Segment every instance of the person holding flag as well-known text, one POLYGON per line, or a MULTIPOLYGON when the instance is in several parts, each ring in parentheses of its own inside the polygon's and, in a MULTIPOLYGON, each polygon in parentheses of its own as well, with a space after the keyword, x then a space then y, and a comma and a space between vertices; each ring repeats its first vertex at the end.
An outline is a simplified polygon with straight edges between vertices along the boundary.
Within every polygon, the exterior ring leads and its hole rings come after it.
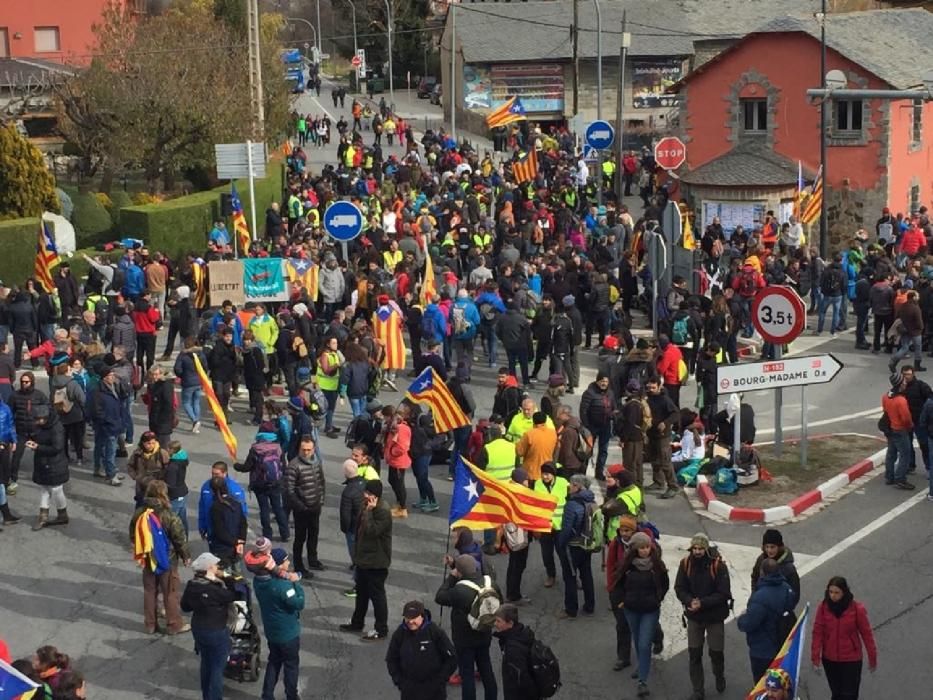
POLYGON ((782 619, 789 615, 793 615, 793 609, 796 598, 795 593, 781 572, 777 560, 766 558, 760 563, 760 577, 754 590, 749 599, 746 611, 738 617, 738 629, 746 634, 753 680, 758 684, 781 649, 785 639, 781 632, 783 624, 782 619))
POLYGON ((372 317, 373 333, 377 341, 382 344, 384 351, 381 365, 385 373, 383 381, 393 390, 397 390, 394 382, 397 371, 404 370, 406 365, 406 348, 403 335, 404 313, 397 303, 384 293, 377 297, 378 306, 372 317))

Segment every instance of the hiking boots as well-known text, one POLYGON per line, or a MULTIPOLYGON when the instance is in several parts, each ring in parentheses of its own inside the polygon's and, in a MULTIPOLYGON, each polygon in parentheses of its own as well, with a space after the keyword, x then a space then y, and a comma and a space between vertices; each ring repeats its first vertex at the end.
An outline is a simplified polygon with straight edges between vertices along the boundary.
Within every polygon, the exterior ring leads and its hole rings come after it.
POLYGON ((36 531, 40 530, 46 526, 48 522, 49 510, 48 508, 41 508, 40 511, 39 516, 35 524, 33 525, 32 530, 36 531))
POLYGON ((408 512, 407 508, 396 506, 391 509, 391 513, 392 517, 397 518, 403 519, 408 517, 408 512))
POLYGON ((67 508, 62 509, 58 509, 56 519, 47 522, 47 526, 67 525, 69 522, 69 518, 67 512, 67 508))
POLYGON ((13 513, 10 509, 8 503, 0 507, 0 513, 2 513, 3 523, 5 525, 12 525, 21 522, 21 518, 13 513))

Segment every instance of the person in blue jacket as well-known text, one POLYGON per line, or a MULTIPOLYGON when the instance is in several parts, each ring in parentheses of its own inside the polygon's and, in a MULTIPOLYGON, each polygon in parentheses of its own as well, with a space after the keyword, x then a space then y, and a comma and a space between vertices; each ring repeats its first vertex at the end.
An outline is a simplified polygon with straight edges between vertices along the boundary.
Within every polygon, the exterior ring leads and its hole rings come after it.
POLYGON ((465 289, 457 291, 457 298, 451 309, 450 316, 452 347, 457 365, 463 364, 466 369, 468 379, 471 375, 475 339, 479 331, 480 321, 480 316, 478 308, 465 289))
POLYGON ((225 478, 229 495, 241 504, 244 518, 248 517, 248 509, 246 495, 242 487, 232 478, 228 474, 228 465, 222 461, 216 461, 211 468, 211 477, 201 485, 198 512, 198 529, 202 538, 208 540, 212 533, 211 517, 210 513, 214 498, 211 483, 214 477, 225 478))
POLYGON ((300 614, 305 604, 305 595, 298 576, 294 574, 280 575, 288 571, 288 554, 283 548, 271 549, 270 556, 278 570, 275 574, 268 569, 256 574, 254 581, 254 590, 259 605, 269 652, 262 690, 261 698, 273 698, 280 672, 284 670, 285 698, 298 698, 299 660, 300 639, 301 635, 300 614))
POLYGON ((757 682, 779 651, 784 641, 779 631, 781 618, 786 614, 793 614, 796 595, 779 569, 779 565, 775 559, 766 558, 762 561, 757 586, 749 599, 746 611, 739 616, 737 621, 739 630, 746 634, 753 680, 757 682))
POLYGON ((557 538, 557 547, 564 583, 564 609, 561 615, 567 618, 576 618, 578 611, 577 576, 582 582, 584 600, 583 613, 591 616, 595 608, 595 593, 591 562, 593 552, 583 547, 582 537, 587 525, 587 504, 595 504, 594 494, 590 491, 588 478, 581 474, 575 474, 570 479, 569 491, 561 522, 561 528, 557 538))
MULTIPOLYGON (((10 525, 19 522, 21 519, 12 513, 9 507, 5 484, 8 476, 7 472, 12 452, 18 440, 12 413, 6 402, 0 401, 0 449, 6 453, 0 459, 0 510, 4 524, 10 525)), ((0 532, 4 528, 0 527, 0 532)))
POLYGON ((480 329, 483 335, 484 350, 487 352, 488 366, 493 367, 497 365, 496 341, 495 325, 498 315, 506 312, 505 306, 497 291, 497 285, 495 281, 489 280, 484 289, 475 299, 475 304, 480 313, 481 320, 480 329))
POLYGON ((432 302, 426 306, 422 316, 422 337, 424 341, 428 341, 432 340, 443 343, 447 333, 447 321, 442 310, 436 303, 432 302))
POLYGON ((220 310, 217 310, 211 320, 211 329, 212 333, 216 334, 220 332, 222 328, 228 325, 227 319, 230 318, 229 326, 233 331, 233 345, 238 348, 243 348, 242 341, 243 327, 242 322, 236 313, 233 303, 229 300, 223 300, 220 310))
POLYGON ((130 261, 125 270, 125 278, 122 292, 124 296, 135 304, 144 290, 146 285, 143 270, 134 261, 130 261))

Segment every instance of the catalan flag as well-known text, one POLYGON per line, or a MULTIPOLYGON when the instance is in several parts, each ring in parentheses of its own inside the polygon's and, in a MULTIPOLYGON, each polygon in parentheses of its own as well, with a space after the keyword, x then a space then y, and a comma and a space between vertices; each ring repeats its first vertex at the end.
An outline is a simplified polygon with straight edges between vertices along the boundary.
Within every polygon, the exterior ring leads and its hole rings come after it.
POLYGON ((228 426, 226 416, 217 398, 210 381, 201 363, 197 353, 192 353, 195 368, 201 383, 202 390, 206 398, 219 428, 221 435, 230 455, 232 460, 236 461, 237 449, 237 439, 228 426))
POLYGON ((281 150, 284 157, 287 158, 292 155, 292 146, 290 140, 285 140, 281 146, 281 150))
POLYGON ((504 104, 491 112, 486 118, 487 127, 491 129, 527 119, 524 107, 518 97, 513 96, 507 100, 504 104))
POLYGON ((536 149, 530 148, 524 157, 512 163, 512 172, 516 182, 520 184, 534 180, 538 172, 538 163, 536 149))
POLYGON ((198 310, 206 309, 208 305, 207 265, 201 259, 197 259, 192 264, 191 268, 193 284, 195 288, 192 291, 194 307, 198 310))
POLYGON ((438 434, 447 432, 457 428, 470 425, 471 421, 464 413, 446 385, 433 368, 429 366, 413 381, 406 393, 406 398, 413 402, 427 404, 432 410, 435 429, 438 434))
POLYGON ((810 192, 801 205, 801 209, 800 222, 807 224, 811 224, 820 218, 823 195, 823 184, 822 168, 820 170, 810 192))
POLYGON ((693 232, 688 209, 686 204, 680 203, 678 206, 680 214, 682 227, 682 247, 687 250, 693 251, 698 247, 696 239, 693 232))
POLYGON ((785 690, 785 697, 791 700, 797 697, 798 684, 801 664, 804 653, 806 629, 810 606, 808 604, 792 629, 777 655, 771 663, 768 669, 752 690, 746 695, 746 700, 766 700, 770 697, 769 690, 785 690))
POLYGON ((380 305, 374 314, 372 319, 374 336, 384 345, 385 352, 381 367, 388 370, 400 370, 406 367, 406 349, 403 333, 403 314, 396 302, 390 300, 388 304, 380 305))
POLYGON ((40 219, 40 228, 38 236, 37 251, 34 269, 34 276, 47 292, 51 293, 55 287, 52 277, 52 270, 60 261, 56 245, 48 224, 40 219))
POLYGON ((425 257, 425 271, 420 293, 420 299, 423 306, 425 306, 432 301, 433 298, 437 296, 436 289, 435 277, 432 258, 428 250, 425 257))
POLYGON ((34 693, 40 686, 5 661, 0 658, 0 697, 4 700, 15 698, 20 698, 23 700, 34 697, 34 693))
POLYGON ((231 196, 232 218, 234 232, 238 243, 240 257, 246 257, 249 250, 252 239, 246 220, 241 201, 236 188, 235 183, 231 182, 231 196))
POLYGON ((497 480, 460 456, 457 461, 449 519, 450 528, 462 526, 477 530, 494 528, 511 522, 529 532, 550 532, 552 528, 551 520, 558 500, 549 494, 539 493, 514 482, 497 480))
POLYGON ((317 302, 318 295, 319 268, 317 264, 310 260, 302 258, 287 258, 285 267, 287 277, 292 284, 306 289, 309 297, 312 301, 317 302))

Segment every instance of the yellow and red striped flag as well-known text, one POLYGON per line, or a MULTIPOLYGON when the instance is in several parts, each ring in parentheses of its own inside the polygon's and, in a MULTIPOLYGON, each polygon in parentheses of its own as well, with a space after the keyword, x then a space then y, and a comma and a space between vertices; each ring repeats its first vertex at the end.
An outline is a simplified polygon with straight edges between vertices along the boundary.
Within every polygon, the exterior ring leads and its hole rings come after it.
POLYGON ((197 353, 192 353, 192 357, 196 371, 200 379, 202 390, 207 400, 219 428, 221 435, 231 457, 231 459, 235 461, 237 457, 237 439, 230 429, 227 422, 225 414, 217 398, 210 381, 201 363, 197 353))
POLYGON ((386 350, 382 363, 382 368, 390 370, 400 370, 406 367, 406 349, 403 332, 403 313, 396 303, 390 300, 388 304, 380 305, 374 314, 372 319, 374 336, 381 341, 386 350))
POLYGON ((231 182, 231 197, 232 219, 234 232, 237 238, 239 249, 239 257, 247 257, 252 240, 245 216, 244 210, 236 188, 235 183, 231 182))
POLYGON ((450 528, 464 526, 474 530, 489 529, 510 523, 530 532, 550 532, 552 527, 551 519, 557 506, 556 497, 546 493, 540 493, 509 480, 499 481, 460 456, 456 464, 454 485, 449 517, 450 528))
POLYGON ((318 300, 318 291, 319 269, 318 265, 311 260, 303 258, 286 258, 286 275, 291 283, 300 287, 304 287, 310 299, 315 302, 318 300))
POLYGON ((809 195, 802 206, 800 221, 806 224, 811 224, 820 218, 823 195, 823 178, 821 169, 818 173, 809 195))
POLYGON ((423 306, 429 304, 437 296, 435 278, 432 258, 430 252, 426 250, 424 279, 422 283, 420 294, 420 299, 423 306))
POLYGON ((52 270, 60 261, 54 239, 50 233, 48 224, 40 219, 40 228, 38 236, 37 250, 34 268, 34 275, 37 280, 47 292, 51 293, 55 287, 52 277, 52 270))
POLYGON ((436 433, 444 433, 460 427, 471 425, 471 421, 465 414, 456 400, 444 382, 437 374, 433 368, 429 366, 413 381, 406 393, 406 398, 416 403, 426 404, 431 407, 436 433))
POLYGON ((513 96, 502 105, 489 114, 486 118, 487 127, 491 129, 527 119, 524 107, 518 97, 513 96))
POLYGON ((282 153, 285 158, 287 158, 291 155, 292 151, 292 146, 290 140, 285 140, 281 147, 282 153))
POLYGON ((525 157, 512 163, 512 173, 517 183, 521 184, 525 182, 533 181, 536 177, 538 172, 538 163, 536 151, 532 146, 529 150, 525 157))

